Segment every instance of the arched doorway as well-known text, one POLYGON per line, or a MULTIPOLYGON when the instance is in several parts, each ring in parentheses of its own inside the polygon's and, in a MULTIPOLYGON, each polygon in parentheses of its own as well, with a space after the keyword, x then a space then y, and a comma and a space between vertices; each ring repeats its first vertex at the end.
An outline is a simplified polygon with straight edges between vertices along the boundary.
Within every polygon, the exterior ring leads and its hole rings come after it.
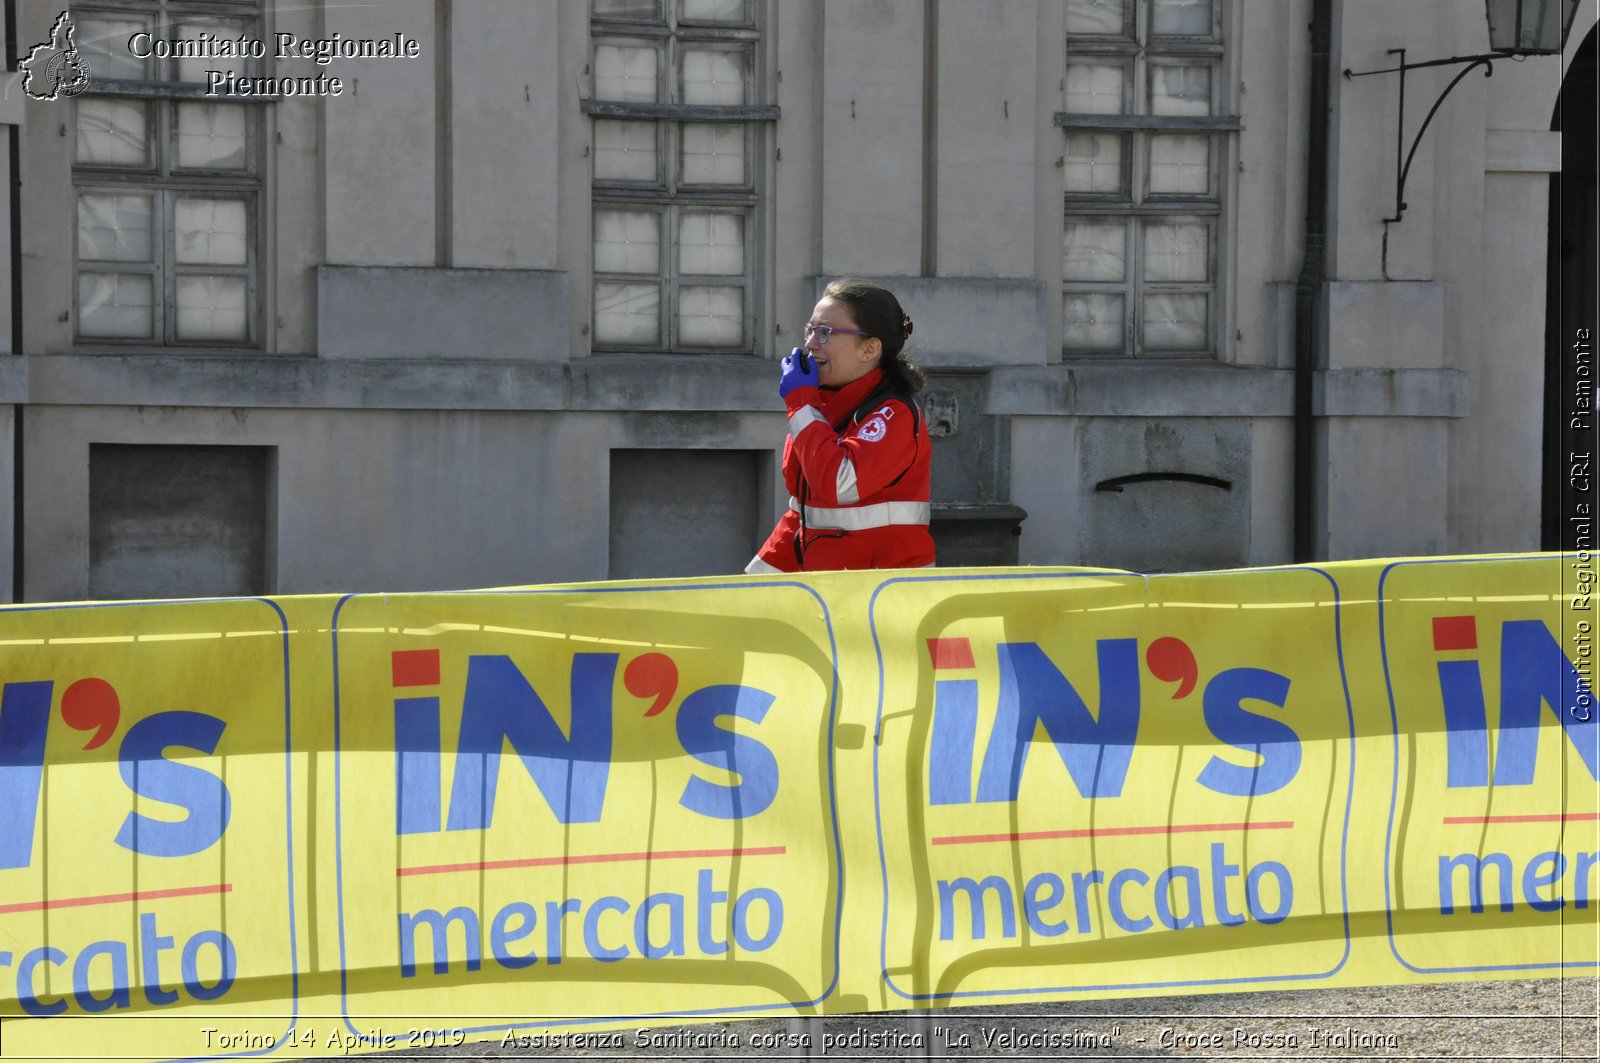
POLYGON ((1592 28, 1568 68, 1551 126, 1562 134, 1562 170, 1551 178, 1544 452, 1544 483, 1541 545, 1546 550, 1594 549, 1596 512, 1592 509, 1597 468, 1595 461, 1596 336, 1597 239, 1596 112, 1596 29, 1592 28), (1587 513, 1579 508, 1580 502, 1591 506, 1587 513))

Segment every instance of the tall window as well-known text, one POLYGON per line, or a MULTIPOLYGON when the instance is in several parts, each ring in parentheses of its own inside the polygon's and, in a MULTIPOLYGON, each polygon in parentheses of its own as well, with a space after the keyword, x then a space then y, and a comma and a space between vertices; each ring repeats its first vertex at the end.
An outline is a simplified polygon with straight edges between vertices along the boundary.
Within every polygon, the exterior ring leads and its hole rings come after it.
POLYGON ((777 107, 762 106, 760 38, 756 0, 593 0, 591 29, 593 97, 584 107, 593 120, 593 348, 600 350, 737 353, 753 351, 760 149, 764 124, 777 117, 777 107))
POLYGON ((1067 356, 1098 355, 1171 358, 1214 355, 1217 350, 1223 166, 1239 121, 1228 115, 1220 0, 1066 0, 1067 61, 1065 85, 1066 111, 1055 118, 1064 131, 1063 348, 1067 356))
POLYGON ((249 0, 180 3, 176 0, 135 0, 112 7, 73 7, 77 46, 90 67, 90 88, 74 102, 73 174, 76 203, 76 338, 82 344, 118 343, 247 347, 259 344, 257 217, 262 165, 261 105, 211 101, 203 97, 206 67, 224 66, 244 75, 260 74, 257 60, 156 57, 150 41, 193 40, 203 32, 214 36, 260 38, 259 3, 249 0))

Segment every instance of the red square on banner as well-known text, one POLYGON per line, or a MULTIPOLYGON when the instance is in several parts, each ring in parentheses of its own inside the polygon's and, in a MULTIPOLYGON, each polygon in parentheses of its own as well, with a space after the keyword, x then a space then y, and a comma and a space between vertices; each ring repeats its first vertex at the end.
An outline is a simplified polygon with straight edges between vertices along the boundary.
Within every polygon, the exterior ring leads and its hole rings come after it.
POLYGON ((1440 651, 1453 650, 1471 650, 1477 648, 1475 617, 1469 616, 1435 617, 1433 621, 1433 636, 1435 649, 1440 651))
POLYGON ((392 653, 392 668, 393 686, 400 687, 436 685, 440 682, 440 651, 436 649, 397 651, 392 653))
POLYGON ((970 669, 976 667, 968 638, 929 638, 928 643, 934 670, 950 668, 970 669))

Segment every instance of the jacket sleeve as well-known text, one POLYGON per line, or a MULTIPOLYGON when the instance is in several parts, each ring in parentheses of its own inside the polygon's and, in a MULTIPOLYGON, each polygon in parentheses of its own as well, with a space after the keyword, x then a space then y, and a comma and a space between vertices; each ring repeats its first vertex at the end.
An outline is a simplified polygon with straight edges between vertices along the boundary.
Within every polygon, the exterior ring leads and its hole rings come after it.
POLYGON ((799 405, 789 417, 790 443, 808 485, 808 503, 820 506, 853 505, 880 492, 912 465, 919 445, 911 410, 901 401, 890 399, 839 434, 815 406, 799 405))
POLYGON ((797 455, 792 438, 786 438, 783 450, 781 470, 789 496, 798 497, 800 490, 799 482, 801 470, 797 455))

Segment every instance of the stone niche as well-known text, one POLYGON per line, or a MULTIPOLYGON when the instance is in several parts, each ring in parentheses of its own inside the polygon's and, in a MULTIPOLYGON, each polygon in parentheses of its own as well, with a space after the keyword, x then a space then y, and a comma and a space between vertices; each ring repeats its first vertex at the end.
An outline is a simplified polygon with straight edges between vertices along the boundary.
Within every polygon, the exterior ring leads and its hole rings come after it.
POLYGON ((612 449, 610 460, 610 518, 608 578, 612 580, 738 574, 751 559, 767 533, 762 503, 771 499, 762 491, 769 460, 765 452, 732 450, 658 449, 612 449))
POLYGON ((1212 418, 1095 418, 1084 421, 1080 436, 1079 556, 1082 564, 1152 572, 1241 567, 1249 562, 1251 426, 1248 420, 1212 418))
POLYGON ((985 413, 989 373, 982 369, 928 368, 928 385, 918 396, 927 435, 932 444, 932 532, 940 567, 1015 565, 1018 559, 1018 536, 1025 511, 1010 503, 1010 426, 1008 418, 985 413))

